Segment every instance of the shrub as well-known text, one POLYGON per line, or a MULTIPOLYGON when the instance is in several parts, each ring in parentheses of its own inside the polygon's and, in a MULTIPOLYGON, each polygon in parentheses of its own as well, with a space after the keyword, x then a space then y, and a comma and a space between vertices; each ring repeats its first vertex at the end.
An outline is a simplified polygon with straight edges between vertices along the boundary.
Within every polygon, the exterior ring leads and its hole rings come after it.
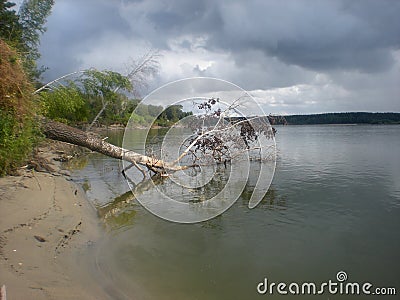
POLYGON ((51 119, 61 122, 71 124, 75 124, 79 122, 87 122, 88 112, 88 106, 85 100, 82 96, 80 91, 72 82, 67 86, 61 86, 56 89, 52 91, 48 91, 40 93, 41 101, 40 100, 41 108, 41 113, 45 116, 51 119))
POLYGON ((4 41, 0 40, 0 177, 9 173, 19 166, 25 163, 28 157, 32 152, 33 147, 37 139, 37 131, 35 127, 34 116, 34 108, 32 94, 32 87, 25 74, 22 65, 19 55, 7 45, 4 41))

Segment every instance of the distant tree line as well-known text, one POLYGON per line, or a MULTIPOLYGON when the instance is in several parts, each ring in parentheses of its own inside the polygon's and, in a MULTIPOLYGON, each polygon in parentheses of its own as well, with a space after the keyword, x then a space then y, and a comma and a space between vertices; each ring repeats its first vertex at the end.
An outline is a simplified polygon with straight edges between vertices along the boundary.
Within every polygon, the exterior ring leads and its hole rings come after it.
MULTIPOLYGON (((289 115, 284 117, 288 125, 302 125, 325 124, 400 124, 400 113, 380 113, 358 112, 348 112, 346 113, 326 113, 322 114, 300 115, 289 115)), ((278 124, 282 124, 282 121, 278 123, 278 124)))
POLYGON ((182 119, 187 116, 192 115, 192 112, 187 112, 183 111, 183 107, 180 105, 172 105, 164 109, 163 106, 148 105, 140 104, 140 100, 135 99, 129 101, 127 106, 119 119, 119 124, 120 124, 125 126, 131 117, 134 124, 145 126, 151 123, 156 116, 156 121, 152 124, 153 126, 170 127, 178 121, 182 119))

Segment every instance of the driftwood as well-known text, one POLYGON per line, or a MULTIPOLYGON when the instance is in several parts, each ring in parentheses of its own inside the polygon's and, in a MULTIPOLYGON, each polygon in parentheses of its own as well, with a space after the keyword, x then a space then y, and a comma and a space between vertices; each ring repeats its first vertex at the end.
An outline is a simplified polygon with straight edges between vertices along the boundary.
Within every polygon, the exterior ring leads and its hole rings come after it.
POLYGON ((88 149, 108 156, 114 158, 127 161, 138 167, 140 169, 138 165, 144 166, 156 173, 172 172, 186 169, 189 166, 180 166, 175 163, 164 162, 164 161, 156 158, 140 154, 133 151, 116 146, 105 141, 99 137, 92 134, 67 125, 59 122, 57 122, 43 118, 42 121, 42 130, 46 137, 51 139, 69 143, 87 148, 88 149))

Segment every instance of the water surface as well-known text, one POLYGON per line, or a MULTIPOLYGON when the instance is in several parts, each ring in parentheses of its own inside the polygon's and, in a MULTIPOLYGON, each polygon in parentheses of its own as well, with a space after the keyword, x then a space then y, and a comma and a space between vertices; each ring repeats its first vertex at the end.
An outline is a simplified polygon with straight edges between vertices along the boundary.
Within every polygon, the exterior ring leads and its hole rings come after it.
MULTIPOLYGON (((277 141, 278 157, 275 175, 268 194, 257 208, 249 210, 247 206, 251 191, 251 185, 246 189, 238 201, 223 215, 206 222, 192 225, 175 224, 158 218, 149 213, 127 194, 114 207, 115 215, 99 210, 106 220, 107 228, 104 238, 91 253, 92 261, 88 262, 94 274, 113 299, 227 299, 292 298, 288 296, 267 295, 261 296, 257 294, 256 285, 265 277, 274 282, 321 282, 335 279, 337 271, 346 271, 350 281, 370 282, 377 286, 394 286, 400 293, 400 270, 398 263, 400 256, 400 126, 294 126, 278 127, 277 141)), ((90 200, 100 207, 129 190, 122 175, 120 162, 94 153, 87 159, 85 168, 74 171, 74 179, 83 184, 90 200)), ((324 295, 313 298, 320 299, 352 299, 352 296, 324 295)), ((121 134, 109 133, 112 142, 121 142, 121 134)), ((310 296, 297 296, 293 299, 309 299, 310 296)), ((394 300, 397 296, 386 297, 394 300)))

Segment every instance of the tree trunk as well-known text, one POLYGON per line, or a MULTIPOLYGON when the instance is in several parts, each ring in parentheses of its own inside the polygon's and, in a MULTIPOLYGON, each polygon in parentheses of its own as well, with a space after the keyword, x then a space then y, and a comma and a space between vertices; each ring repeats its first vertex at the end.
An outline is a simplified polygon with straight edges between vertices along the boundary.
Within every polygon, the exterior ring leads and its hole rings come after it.
POLYGON ((167 171, 180 171, 188 167, 182 166, 177 166, 172 163, 168 163, 158 159, 137 153, 114 145, 104 141, 104 140, 91 134, 65 124, 46 119, 42 119, 42 130, 46 137, 51 139, 69 143, 87 148, 93 151, 118 159, 128 161, 135 165, 140 165, 145 166, 155 172, 160 173, 167 171))

